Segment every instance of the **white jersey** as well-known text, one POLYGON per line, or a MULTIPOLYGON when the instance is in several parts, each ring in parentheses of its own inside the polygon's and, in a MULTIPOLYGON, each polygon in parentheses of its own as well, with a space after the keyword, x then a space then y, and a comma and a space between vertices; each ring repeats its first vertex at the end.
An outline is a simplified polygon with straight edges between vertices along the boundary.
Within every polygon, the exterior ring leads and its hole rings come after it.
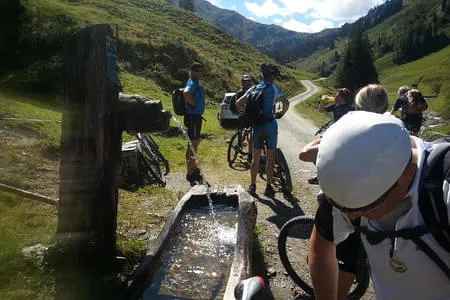
MULTIPOLYGON (((385 300, 397 299, 420 300, 427 299, 439 300, 450 299, 450 281, 440 268, 421 250, 417 248, 413 241, 400 238, 394 240, 392 258, 406 267, 400 272, 394 270, 390 262, 391 239, 387 238, 377 245, 370 245, 363 233, 361 237, 369 261, 374 288, 378 299, 385 300)), ((370 230, 379 231, 386 230, 386 224, 392 224, 396 231, 425 224, 418 205, 418 190, 422 166, 424 159, 425 150, 430 150, 431 145, 415 137, 418 154, 418 167, 416 177, 409 191, 410 200, 406 209, 395 212, 375 222, 361 218, 361 226, 367 226, 370 230)), ((332 224, 324 224, 317 226, 319 232, 328 240, 332 240, 337 244, 347 238, 350 233, 354 232, 354 228, 345 214, 341 213, 338 209, 328 207, 325 211, 329 211, 329 218, 332 224)), ((450 267, 450 253, 441 247, 431 234, 426 234, 422 238, 425 243, 429 245, 444 262, 450 267)), ((450 219, 450 200, 449 183, 445 180, 443 186, 444 199, 446 203, 449 217, 450 219)), ((320 205, 330 205, 325 202, 320 205)), ((315 220, 320 223, 325 221, 315 220)), ((322 216, 322 220, 328 219, 322 216)))

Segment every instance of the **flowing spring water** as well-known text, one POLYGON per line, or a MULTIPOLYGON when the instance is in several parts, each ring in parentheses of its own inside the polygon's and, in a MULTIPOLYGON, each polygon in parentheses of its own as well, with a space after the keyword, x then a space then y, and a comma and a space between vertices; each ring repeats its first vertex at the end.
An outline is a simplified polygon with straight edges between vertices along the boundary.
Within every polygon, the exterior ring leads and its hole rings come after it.
POLYGON ((189 210, 176 225, 175 232, 163 252, 160 260, 162 264, 154 275, 151 283, 143 294, 142 300, 175 299, 222 299, 226 288, 230 268, 232 263, 237 235, 237 226, 238 216, 236 208, 225 205, 216 205, 216 219, 215 223, 208 215, 209 207, 198 208, 189 210))
MULTIPOLYGON (((192 153, 193 153, 193 157, 192 157, 195 161, 197 166, 200 170, 200 176, 201 176, 204 183, 207 182, 206 177, 203 171, 199 166, 199 160, 196 152, 193 146, 186 129, 180 121, 173 115, 172 114, 172 118, 175 122, 180 130, 187 141, 192 153)), ((207 190, 207 194, 210 210, 211 216, 212 214, 213 219, 215 219, 215 213, 214 209, 210 195, 209 184, 206 184, 207 190)))

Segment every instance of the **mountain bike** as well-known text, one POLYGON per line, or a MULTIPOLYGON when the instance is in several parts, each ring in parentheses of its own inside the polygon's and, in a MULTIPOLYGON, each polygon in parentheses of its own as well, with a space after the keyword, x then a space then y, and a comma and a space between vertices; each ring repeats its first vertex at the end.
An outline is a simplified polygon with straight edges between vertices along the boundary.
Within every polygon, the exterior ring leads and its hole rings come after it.
MULTIPOLYGON (((302 296, 312 300, 314 297, 314 292, 311 281, 307 259, 310 236, 314 225, 314 216, 298 216, 288 220, 282 227, 278 239, 278 248, 280 259, 289 276, 296 282, 306 294, 302 296)), ((369 284, 369 269, 365 253, 362 249, 357 258, 357 270, 354 283, 351 288, 348 298, 352 300, 359 299, 365 294, 369 284)))
MULTIPOLYGON (((235 132, 230 140, 227 153, 227 160, 230 167, 239 170, 248 170, 250 167, 250 162, 247 161, 247 155, 249 154, 248 145, 249 141, 248 140, 251 133, 251 127, 246 127, 239 129, 235 132)), ((292 181, 290 171, 285 157, 280 148, 275 149, 275 162, 273 178, 274 186, 278 188, 286 195, 290 195, 292 192, 292 181)), ((266 156, 266 148, 264 145, 260 160, 259 175, 263 180, 266 180, 265 176, 266 156)))
MULTIPOLYGON (((273 182, 274 186, 282 191, 285 196, 290 196, 292 192, 292 181, 290 171, 288 166, 287 161, 281 149, 277 148, 275 150, 275 162, 273 178, 273 182)), ((266 159, 266 150, 264 146, 261 156, 259 167, 259 177, 266 181, 265 175, 266 159)))
POLYGON ((251 134, 251 127, 245 127, 237 130, 233 135, 230 140, 228 147, 227 154, 227 158, 228 164, 230 168, 237 169, 249 169, 249 164, 247 158, 249 154, 249 138, 251 134))
POLYGON ((169 172, 170 170, 168 161, 160 151, 158 146, 151 136, 146 134, 138 133, 136 135, 137 140, 125 143, 122 146, 121 175, 121 187, 127 188, 133 190, 141 186, 148 185, 166 186, 165 177, 169 172))

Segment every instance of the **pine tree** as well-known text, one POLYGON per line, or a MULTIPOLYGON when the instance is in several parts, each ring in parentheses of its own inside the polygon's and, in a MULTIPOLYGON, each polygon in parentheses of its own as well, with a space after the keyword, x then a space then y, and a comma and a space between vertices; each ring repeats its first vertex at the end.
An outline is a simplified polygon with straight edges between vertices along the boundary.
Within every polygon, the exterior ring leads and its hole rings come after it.
POLYGON ((333 75, 334 79, 334 83, 336 87, 345 87, 354 91, 368 84, 378 82, 378 74, 374 65, 369 43, 368 39, 359 26, 355 25, 351 32, 348 44, 343 56, 340 60, 335 72, 333 75))

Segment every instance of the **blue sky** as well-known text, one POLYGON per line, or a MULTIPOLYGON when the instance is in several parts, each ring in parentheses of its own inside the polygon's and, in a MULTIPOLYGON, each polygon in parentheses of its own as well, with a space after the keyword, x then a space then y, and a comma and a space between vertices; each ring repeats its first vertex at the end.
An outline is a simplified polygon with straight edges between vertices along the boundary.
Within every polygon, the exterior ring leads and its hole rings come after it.
POLYGON ((265 24, 276 24, 288 29, 300 32, 317 32, 327 28, 339 27, 346 22, 351 22, 366 14, 369 9, 386 1, 387 0, 246 0, 242 1, 238 0, 206 0, 219 7, 233 10, 250 19, 265 24))

